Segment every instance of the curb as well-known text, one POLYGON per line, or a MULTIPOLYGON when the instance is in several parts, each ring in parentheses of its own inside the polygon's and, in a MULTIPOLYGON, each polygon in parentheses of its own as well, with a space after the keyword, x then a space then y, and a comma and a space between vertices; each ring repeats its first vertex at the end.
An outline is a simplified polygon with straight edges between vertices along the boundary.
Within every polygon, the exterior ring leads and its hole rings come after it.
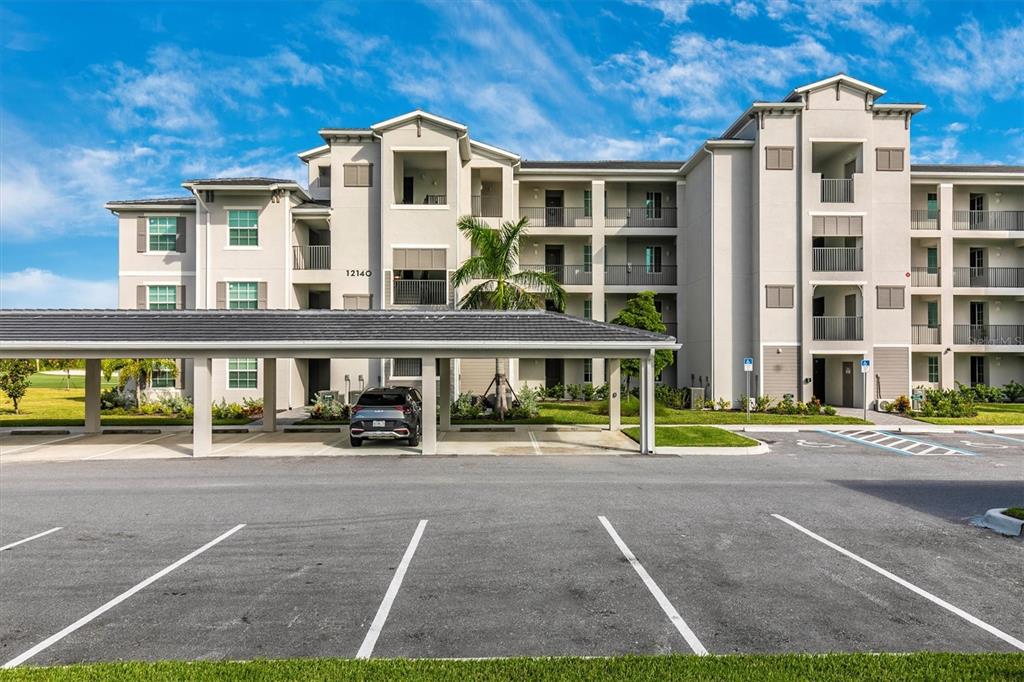
POLYGON ((655 455, 700 456, 740 456, 770 454, 770 450, 768 445, 758 440, 758 445, 750 446, 725 446, 685 447, 655 446, 655 455))
POLYGON ((1021 536, 1024 531, 1024 520, 1018 519, 1002 514, 1008 508, 994 508, 987 511, 981 521, 981 525, 1005 536, 1010 536, 1014 537, 1021 536))

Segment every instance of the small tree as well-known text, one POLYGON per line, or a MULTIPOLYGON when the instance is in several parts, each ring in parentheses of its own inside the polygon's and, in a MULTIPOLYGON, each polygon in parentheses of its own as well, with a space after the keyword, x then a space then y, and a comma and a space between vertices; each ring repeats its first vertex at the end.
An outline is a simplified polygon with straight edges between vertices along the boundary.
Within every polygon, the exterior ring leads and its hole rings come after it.
POLYGON ((49 362, 49 366, 55 370, 62 371, 65 373, 66 390, 70 390, 70 386, 71 370, 77 366, 77 361, 69 359, 56 359, 49 362))
MULTIPOLYGON (((659 333, 665 333, 667 328, 656 308, 654 300, 655 293, 651 291, 642 291, 635 296, 627 300, 626 305, 611 322, 623 326, 659 333)), ((624 359, 621 363, 621 370, 626 382, 626 388, 629 389, 631 377, 639 377, 640 369, 640 359, 624 359)), ((655 376, 674 362, 674 354, 668 350, 660 350, 655 353, 654 366, 655 376)))
POLYGON ((26 393, 29 386, 29 379, 34 371, 34 364, 32 360, 11 359, 2 359, 0 363, 0 390, 13 402, 15 414, 19 414, 19 402, 26 393))
POLYGON ((123 390, 130 379, 134 384, 134 395, 136 407, 141 405, 141 393, 144 388, 151 384, 153 373, 158 370, 166 370, 171 372, 173 376, 177 376, 177 367, 174 361, 170 359, 158 359, 146 358, 138 359, 129 358, 125 359, 112 359, 103 361, 103 374, 108 381, 115 370, 119 373, 119 385, 123 390))

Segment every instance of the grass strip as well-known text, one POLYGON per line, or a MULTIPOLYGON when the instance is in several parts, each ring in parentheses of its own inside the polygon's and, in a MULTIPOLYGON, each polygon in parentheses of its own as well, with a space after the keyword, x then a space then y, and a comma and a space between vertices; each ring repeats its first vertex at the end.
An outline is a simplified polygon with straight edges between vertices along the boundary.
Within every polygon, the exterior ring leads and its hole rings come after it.
MULTIPOLYGON (((757 446, 757 441, 733 432, 709 426, 656 426, 655 440, 656 446, 669 447, 742 447, 757 446)), ((640 431, 638 427, 623 428, 623 433, 636 442, 640 441, 640 431)))

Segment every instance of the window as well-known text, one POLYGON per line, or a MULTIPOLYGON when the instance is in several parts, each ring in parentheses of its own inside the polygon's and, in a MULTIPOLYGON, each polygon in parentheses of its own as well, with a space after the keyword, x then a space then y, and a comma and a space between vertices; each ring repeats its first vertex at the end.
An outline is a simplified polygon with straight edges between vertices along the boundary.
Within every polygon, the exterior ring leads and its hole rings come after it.
POLYGON ((253 389, 257 388, 258 381, 257 358, 230 358, 228 361, 228 388, 233 389, 253 389))
POLYGON ((583 197, 584 217, 592 217, 592 190, 583 190, 583 197))
POLYGON ((228 282, 228 309, 258 309, 259 282, 228 282))
POLYGON ((791 285, 768 285, 766 288, 766 308, 794 308, 794 287, 791 285))
POLYGON ((659 246, 647 246, 645 249, 645 269, 647 273, 660 273, 662 270, 662 248, 659 246))
POLYGON ((258 211, 254 209, 228 210, 229 246, 244 246, 253 247, 258 246, 258 211))
POLYGON ((929 383, 939 383, 939 356, 927 356, 927 379, 929 383))
POLYGON ((148 250, 158 252, 172 252, 177 250, 177 217, 172 216, 148 217, 148 250))
POLYGON ((604 210, 603 208, 604 217, 608 218, 608 192, 606 189, 603 194, 604 200, 604 210))
POLYGON ((659 219, 662 217, 662 192, 647 192, 645 202, 645 217, 650 220, 659 219))
POLYGON ((583 319, 592 319, 592 298, 586 298, 583 302, 583 319))
POLYGON ((422 362, 420 358, 395 358, 392 362, 392 376, 403 377, 418 377, 422 375, 422 362))
POLYGON ((368 310, 372 308, 372 294, 343 294, 343 308, 346 310, 368 310))
POLYGON ((587 273, 592 272, 593 266, 592 259, 592 244, 583 244, 583 271, 587 273))
POLYGON ((876 151, 876 170, 881 171, 904 171, 904 150, 901 148, 878 148, 876 151))
POLYGON ((318 174, 319 186, 322 188, 329 188, 331 185, 331 167, 328 165, 318 167, 318 174))
POLYGON ((169 368, 156 368, 152 373, 150 386, 153 388, 175 388, 175 371, 169 368))
POLYGON ((344 164, 344 185, 348 187, 372 187, 372 164, 344 164))
POLYGON ((583 383, 593 383, 593 360, 588 358, 583 360, 583 383))
POLYGON ((794 152, 793 147, 766 147, 766 170, 792 170, 794 166, 794 152))
POLYGON ((177 285, 152 285, 148 287, 148 309, 153 310, 173 310, 177 308, 177 285))
POLYGON ((984 356, 970 356, 970 377, 971 385, 985 384, 985 360, 984 356))
POLYGON ((938 205, 937 193, 927 193, 927 219, 932 220, 937 219, 939 210, 938 205))
POLYGON ((938 318, 939 314, 938 302, 934 301, 929 301, 927 304, 927 327, 933 329, 938 328, 939 324, 938 318))
POLYGON ((936 247, 927 247, 927 274, 938 274, 938 251, 936 247))
POLYGON ((877 286, 877 309, 904 309, 904 287, 877 286))

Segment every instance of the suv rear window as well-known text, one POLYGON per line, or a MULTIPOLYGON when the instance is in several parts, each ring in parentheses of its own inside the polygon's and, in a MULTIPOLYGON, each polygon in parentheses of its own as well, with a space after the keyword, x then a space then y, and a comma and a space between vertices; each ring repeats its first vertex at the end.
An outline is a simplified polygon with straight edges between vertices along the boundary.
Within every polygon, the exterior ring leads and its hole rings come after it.
POLYGON ((358 400, 358 405, 373 406, 386 406, 403 405, 405 402, 405 396, 401 393, 365 393, 358 400))

